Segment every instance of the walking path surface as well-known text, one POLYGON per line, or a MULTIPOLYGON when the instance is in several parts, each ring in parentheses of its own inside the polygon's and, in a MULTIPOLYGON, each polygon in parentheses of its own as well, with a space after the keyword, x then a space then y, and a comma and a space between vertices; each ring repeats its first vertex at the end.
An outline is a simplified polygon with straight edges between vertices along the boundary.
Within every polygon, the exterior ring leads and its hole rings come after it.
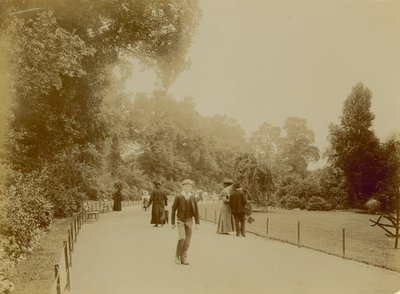
POLYGON ((248 234, 247 238, 215 234, 216 225, 202 221, 199 231, 194 231, 188 254, 189 266, 174 264, 174 257, 177 234, 169 225, 156 228, 149 224, 151 214, 136 206, 124 208, 122 212, 117 212, 101 215, 97 222, 87 223, 82 227, 73 256, 73 266, 71 270, 71 294, 93 294, 168 293, 219 293, 241 294, 246 293, 360 293, 364 294, 393 293, 400 288, 400 274, 379 268, 325 254, 248 234))

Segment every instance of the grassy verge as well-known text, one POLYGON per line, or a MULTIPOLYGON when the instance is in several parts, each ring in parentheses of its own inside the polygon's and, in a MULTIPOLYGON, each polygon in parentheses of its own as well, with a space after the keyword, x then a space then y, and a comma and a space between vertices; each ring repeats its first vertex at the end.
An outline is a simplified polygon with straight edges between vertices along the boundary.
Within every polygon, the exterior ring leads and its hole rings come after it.
MULTIPOLYGON (((272 239, 297 245, 298 239, 298 222, 300 222, 300 242, 301 246, 342 257, 342 229, 345 228, 346 234, 345 242, 346 244, 346 258, 400 272, 400 249, 394 249, 394 239, 386 237, 382 229, 370 226, 369 219, 377 219, 375 215, 360 214, 349 212, 327 212, 305 211, 294 211, 278 209, 273 209, 267 213, 257 212, 252 215, 256 220, 252 223, 247 225, 247 231, 262 236, 266 236, 266 224, 268 216, 268 237, 272 239)), ((205 213, 205 208, 207 208, 207 220, 214 221, 216 212, 218 220, 220 203, 200 204, 200 214, 204 219, 205 213)))
POLYGON ((27 256, 26 260, 21 261, 12 271, 11 276, 11 281, 14 283, 15 287, 13 294, 39 294, 54 293, 51 288, 54 280, 54 264, 58 263, 62 253, 63 243, 67 236, 67 231, 71 224, 72 218, 67 218, 63 219, 58 219, 53 222, 49 228, 49 232, 44 235, 32 253, 27 256))

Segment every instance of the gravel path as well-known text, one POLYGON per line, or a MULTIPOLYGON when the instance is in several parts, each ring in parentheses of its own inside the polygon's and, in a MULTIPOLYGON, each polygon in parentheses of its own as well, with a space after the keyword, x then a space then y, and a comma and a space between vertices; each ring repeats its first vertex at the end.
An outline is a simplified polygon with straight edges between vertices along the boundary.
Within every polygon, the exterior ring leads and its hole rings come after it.
POLYGON ((154 228, 149 224, 150 214, 136 206, 125 208, 120 212, 115 212, 99 216, 99 221, 85 224, 80 233, 73 257, 73 266, 71 270, 71 289, 73 294, 178 293, 192 294, 199 293, 228 293, 232 294, 267 293, 349 293, 376 294, 393 293, 400 288, 400 274, 382 269, 282 243, 268 240, 249 234, 246 238, 233 236, 217 235, 215 225, 203 222, 199 231, 194 231, 188 255, 189 266, 177 265, 173 262, 177 235, 169 226, 154 228))

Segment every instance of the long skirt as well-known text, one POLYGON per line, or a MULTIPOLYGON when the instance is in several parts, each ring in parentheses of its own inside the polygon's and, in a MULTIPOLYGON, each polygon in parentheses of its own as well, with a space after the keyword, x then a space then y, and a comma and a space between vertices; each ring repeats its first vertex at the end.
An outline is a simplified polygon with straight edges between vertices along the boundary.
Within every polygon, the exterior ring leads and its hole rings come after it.
POLYGON ((223 203, 222 203, 220 211, 219 221, 218 222, 217 233, 221 234, 225 234, 233 231, 234 225, 233 217, 231 211, 229 204, 223 203))

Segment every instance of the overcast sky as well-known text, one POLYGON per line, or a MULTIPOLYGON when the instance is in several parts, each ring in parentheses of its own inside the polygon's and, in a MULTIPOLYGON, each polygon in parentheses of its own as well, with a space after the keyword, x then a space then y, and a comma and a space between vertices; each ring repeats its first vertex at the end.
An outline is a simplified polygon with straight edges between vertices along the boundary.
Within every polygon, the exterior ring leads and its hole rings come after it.
MULTIPOLYGON (((169 91, 181 100, 185 95, 194 97, 199 112, 204 115, 225 114, 236 119, 249 135, 264 121, 280 127, 288 116, 297 116, 307 119, 309 127, 315 132, 317 144, 322 150, 328 146, 327 138, 329 122, 338 122, 344 100, 359 80, 373 92, 372 109, 376 116, 374 128, 378 136, 384 140, 391 132, 400 130, 400 0, 379 1, 367 0, 304 0, 283 1, 255 0, 201 0, 201 5, 203 16, 189 54, 192 69, 181 74, 169 91)), ((150 71, 135 71, 128 87, 135 92, 151 92, 155 86, 155 74, 150 71)))

